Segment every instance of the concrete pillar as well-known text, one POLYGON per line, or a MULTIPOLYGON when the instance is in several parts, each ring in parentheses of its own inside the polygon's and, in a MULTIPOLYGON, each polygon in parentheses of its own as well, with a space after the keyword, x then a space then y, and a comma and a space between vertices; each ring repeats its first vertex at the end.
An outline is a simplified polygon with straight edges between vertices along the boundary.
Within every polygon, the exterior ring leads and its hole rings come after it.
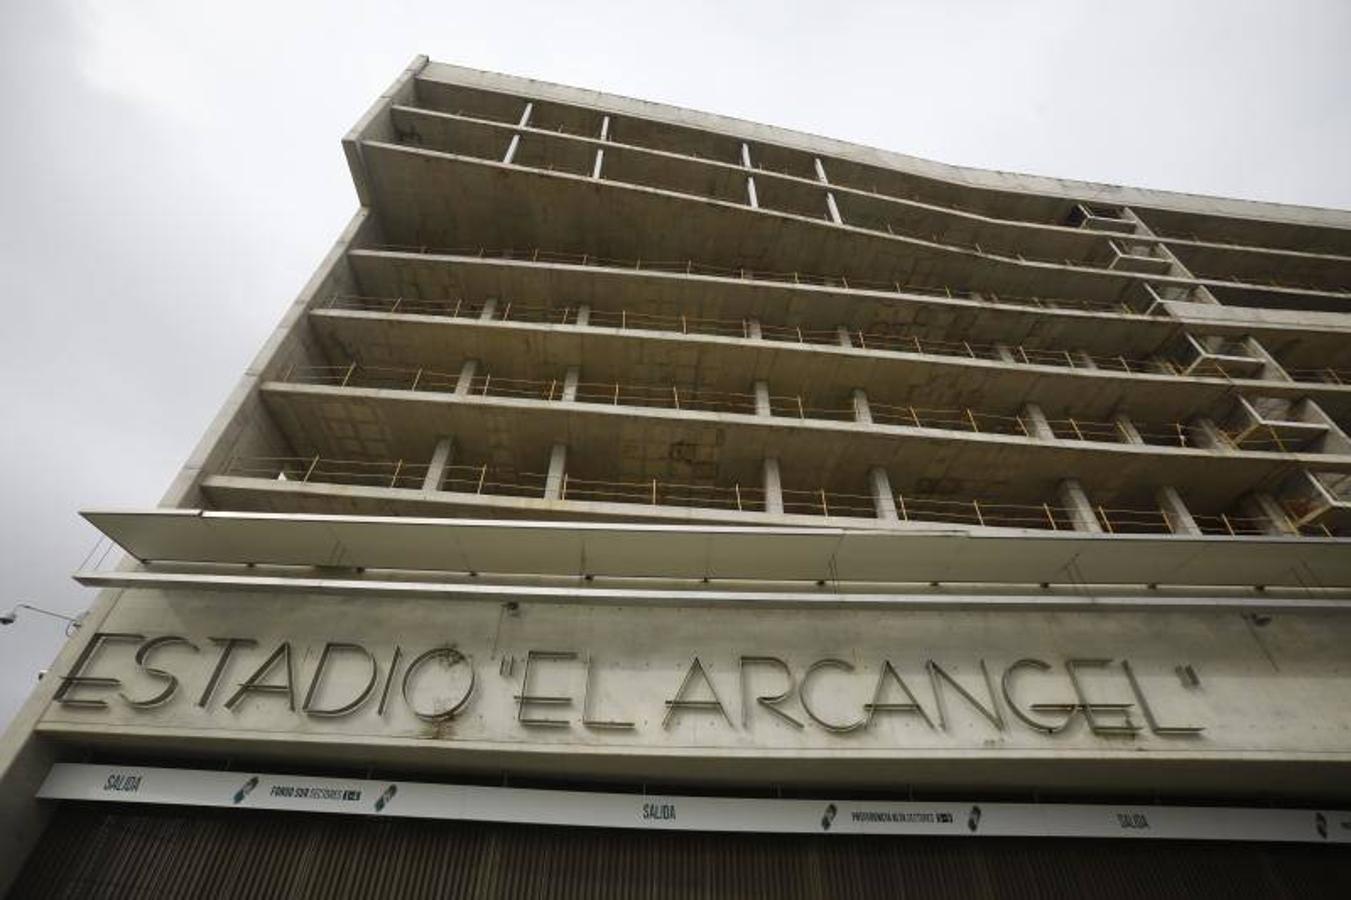
POLYGON ((764 511, 771 514, 782 515, 784 510, 780 469, 778 459, 770 457, 763 460, 764 511))
POLYGON ((753 386, 755 407, 755 414, 759 416, 769 416, 773 415, 768 386, 766 381, 756 381, 753 386))
POLYGON ((1258 518, 1262 520, 1262 527, 1265 534, 1286 536, 1297 534, 1297 530, 1292 526, 1289 519, 1281 505, 1269 494, 1265 492, 1256 492, 1249 496, 1247 505, 1250 511, 1258 518))
POLYGON ((1117 426, 1120 433, 1125 443, 1136 444, 1144 444, 1145 442, 1129 417, 1123 413, 1118 413, 1113 416, 1113 421, 1117 426))
POLYGON ((1012 363, 1019 362, 1012 350, 1008 345, 1001 343, 995 343, 993 346, 997 356, 1002 361, 1012 363))
MULTIPOLYGON (((758 208, 758 198, 754 178, 748 174, 746 180, 749 207, 758 208)), ((749 172, 752 170, 752 166, 748 144, 742 142, 741 149, 742 167, 749 172)))
POLYGON ((580 370, 578 366, 572 366, 566 370, 561 399, 565 402, 575 402, 577 398, 580 370))
POLYGON ((552 445, 544 493, 544 500, 562 500, 567 448, 565 444, 559 443, 552 445))
POLYGON ((1086 351, 1076 351, 1074 354, 1076 367, 1087 369, 1099 369, 1097 365, 1086 351))
MULTIPOLYGON (((833 192, 827 191, 826 194, 827 208, 831 221, 835 224, 843 224, 833 192)), ((819 158, 814 158, 814 166, 817 178, 820 183, 824 185, 830 185, 825 172, 823 164, 819 158)))
POLYGON ((841 347, 853 348, 852 338, 848 329, 844 325, 839 325, 836 330, 837 341, 841 347))
POLYGON ((874 466, 869 473, 870 486, 877 518, 890 521, 898 521, 899 517, 895 500, 895 495, 891 487, 888 474, 884 468, 874 466))
MULTIPOLYGON (((601 176, 604 154, 603 148, 597 148, 593 166, 592 179, 599 179, 601 176)), ((608 135, 610 124, 610 117, 607 115, 602 118, 599 137, 600 141, 604 142, 608 140, 608 135)))
POLYGON ((852 400, 854 416, 857 423, 871 425, 873 422, 867 396, 865 391, 861 389, 854 389, 852 393, 852 400))
POLYGON ((1103 528, 1083 487, 1076 479, 1065 479, 1060 483, 1057 493, 1058 504, 1067 512, 1076 530, 1101 534, 1103 528))
POLYGON ((478 361, 474 359, 467 359, 462 365, 456 384, 454 391, 455 395, 463 396, 468 394, 471 389, 473 380, 477 371, 478 361))
POLYGON ((757 318, 751 317, 746 320, 746 330, 747 338, 753 340, 761 340, 763 336, 761 324, 757 318))
POLYGON ((1156 491, 1155 498, 1164 514, 1173 533, 1181 535, 1198 535, 1203 534, 1177 490, 1171 486, 1163 486, 1156 491))
POLYGON ((1056 438, 1047 418, 1040 406, 1034 403, 1028 403, 1023 406, 1020 418, 1030 437, 1043 440, 1052 440, 1056 438))
POLYGON ((440 439, 435 448, 422 487, 422 491, 440 491, 447 467, 451 461, 453 450, 453 440, 448 436, 440 439))
POLYGON ((485 301, 479 316, 479 320, 490 320, 494 318, 497 306, 497 302, 495 298, 490 298, 485 301))
POLYGON ((590 309, 589 304, 580 304, 577 309, 575 318, 574 325, 580 327, 585 327, 589 325, 589 319, 590 309))
POLYGON ((1229 442, 1213 420, 1207 417, 1197 417, 1191 421, 1189 431, 1195 445, 1204 449, 1210 449, 1220 451, 1227 451, 1232 449, 1229 442))

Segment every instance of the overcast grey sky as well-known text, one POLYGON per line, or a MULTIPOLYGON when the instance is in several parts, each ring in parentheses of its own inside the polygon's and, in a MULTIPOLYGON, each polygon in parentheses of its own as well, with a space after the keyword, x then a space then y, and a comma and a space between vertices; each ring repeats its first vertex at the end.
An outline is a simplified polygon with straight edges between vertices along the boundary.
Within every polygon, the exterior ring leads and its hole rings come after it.
MULTIPOLYGON (((1124 3, 991 0, 776 2, 381 2, 3 0, 0 4, 0 283, 4 314, 0 335, 0 607, 26 600, 74 613, 94 599, 68 578, 97 539, 77 508, 154 505, 238 376, 356 206, 338 139, 415 55, 733 115, 959 164, 1263 200, 1351 208, 1351 3, 1347 0, 1130 0, 1124 3)), ((0 723, 6 723, 60 644, 60 622, 30 615, 0 632, 0 723)))

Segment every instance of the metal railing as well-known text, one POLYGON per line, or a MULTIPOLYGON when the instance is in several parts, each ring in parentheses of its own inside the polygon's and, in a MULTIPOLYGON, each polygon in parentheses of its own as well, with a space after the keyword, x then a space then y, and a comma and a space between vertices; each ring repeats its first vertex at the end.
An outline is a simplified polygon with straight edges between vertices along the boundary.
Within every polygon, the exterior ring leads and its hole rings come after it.
MULTIPOLYGON (((579 477, 565 471, 559 485, 559 501, 632 504, 745 512, 765 512, 765 493, 761 485, 689 483, 657 478, 638 480, 609 480, 579 477)), ((236 457, 223 469, 222 475, 286 482, 423 490, 430 465, 423 463, 324 458, 318 456, 236 457)), ((899 520, 907 522, 1062 531, 1075 531, 1073 510, 1054 503, 1018 503, 915 494, 897 493, 892 497, 899 520)), ((448 465, 434 491, 473 495, 544 498, 548 475, 485 465, 448 465)), ((784 488, 781 493, 784 514, 877 520, 876 500, 870 495, 820 487, 814 489, 784 488)), ((1094 507, 1092 513, 1103 532, 1111 534, 1153 533, 1166 535, 1179 529, 1167 512, 1156 507, 1094 507)), ((1271 526, 1267 519, 1226 514, 1192 515, 1203 534, 1236 536, 1265 534, 1271 526)), ((1320 526, 1300 529, 1303 534, 1332 535, 1328 529, 1320 526)))
POLYGON ((963 299, 995 305, 1107 312, 1145 318, 1145 314, 1122 302, 1046 297, 987 291, 974 291, 966 288, 904 285, 897 281, 886 282, 841 274, 835 275, 721 266, 687 260, 659 260, 611 257, 552 250, 474 247, 442 248, 420 245, 374 243, 356 249, 566 265, 574 265, 770 282, 787 285, 808 286, 898 294, 911 294, 949 299, 963 299))
MULTIPOLYGON (((1064 227, 1063 223, 1042 218, 1013 218, 913 193, 879 190, 875 180, 869 187, 847 177, 823 184, 805 170, 795 171, 754 162, 749 171, 783 178, 802 188, 836 192, 853 203, 880 203, 883 209, 899 206, 946 212, 987 222, 1018 227, 1028 225, 1052 229, 1064 227)), ((1105 268, 1104 264, 1015 250, 1012 245, 996 253, 988 253, 978 242, 962 243, 939 234, 897 224, 885 216, 880 228, 876 222, 849 221, 852 226, 879 233, 900 234, 949 247, 959 247, 997 258, 1089 268, 1105 268)), ((712 159, 685 149, 677 150, 631 141, 608 141, 603 146, 613 152, 635 151, 667 154, 694 163, 711 163, 731 169, 741 169, 736 159, 712 159)), ((1276 286, 1303 290, 1351 293, 1351 286, 1333 287, 1286 277, 1279 279, 1267 277, 1264 283, 1252 278, 1243 279, 1231 274, 1228 279, 1242 287, 1276 286)), ((457 111, 445 113, 468 121, 521 130, 517 122, 487 114, 474 114, 457 111)), ((560 135, 592 141, 598 137, 556 124, 550 127, 528 126, 524 129, 544 137, 560 135)), ((1153 229, 1148 239, 1158 242, 1171 240, 1201 242, 1196 236, 1153 229)), ((1235 242, 1210 239, 1203 242, 1236 249, 1279 252, 1288 248, 1255 246, 1235 242)), ((399 144, 423 146, 420 133, 412 132, 398 137, 399 144)), ((791 206, 777 206, 761 197, 760 206, 800 215, 802 210, 791 206)), ((679 189, 682 194, 703 199, 726 199, 708 189, 701 193, 679 189)), ((650 182, 634 179, 621 179, 621 183, 645 185, 650 182)), ((441 152, 456 152, 453 146, 439 141, 441 152)), ((553 171, 553 165, 532 165, 539 171, 553 171)), ((1220 280, 1225 276, 1212 276, 1212 280, 1220 280)), ((823 211, 821 218, 830 219, 823 211)))
MULTIPOLYGON (((518 379, 477 372, 470 377, 423 368, 373 367, 352 363, 347 366, 293 366, 281 379, 291 383, 343 387, 454 393, 463 384, 465 395, 553 401, 565 399, 565 379, 518 379)), ((575 403, 753 415, 757 413, 756 394, 672 386, 580 381, 575 386, 575 403)), ((1024 416, 998 414, 963 408, 937 408, 868 401, 868 407, 873 423, 890 426, 1018 436, 1036 440, 1043 439, 1024 416)), ((804 421, 859 421, 852 402, 823 405, 802 395, 768 394, 768 415, 777 418, 794 418, 804 421)), ((1070 417, 1045 420, 1053 438, 1105 444, 1137 444, 1126 424, 1070 417)), ((1181 422, 1141 424, 1132 422, 1130 427, 1150 446, 1206 448, 1206 442, 1193 437, 1193 426, 1181 422)), ((1267 439, 1251 434, 1244 436, 1244 447, 1237 446, 1238 433, 1216 428, 1212 435, 1227 448, 1289 453, 1291 449, 1271 427, 1267 439)))
MULTIPOLYGON (((1145 374, 1234 379, 1220 361, 1207 356, 1188 364, 1162 356, 1139 358, 1116 354, 1094 354, 1079 350, 923 338, 900 330, 875 326, 870 329, 815 329, 750 320, 647 313, 625 309, 611 310, 589 307, 586 326, 751 339, 758 333, 763 340, 821 346, 846 346, 869 350, 992 361, 1008 364, 1145 374)), ((579 308, 508 302, 484 316, 485 303, 460 299, 440 301, 336 294, 325 304, 325 308, 476 320, 511 321, 541 324, 578 325, 579 308)), ((1321 369, 1286 369, 1292 379, 1303 382, 1351 384, 1351 370, 1321 369)))

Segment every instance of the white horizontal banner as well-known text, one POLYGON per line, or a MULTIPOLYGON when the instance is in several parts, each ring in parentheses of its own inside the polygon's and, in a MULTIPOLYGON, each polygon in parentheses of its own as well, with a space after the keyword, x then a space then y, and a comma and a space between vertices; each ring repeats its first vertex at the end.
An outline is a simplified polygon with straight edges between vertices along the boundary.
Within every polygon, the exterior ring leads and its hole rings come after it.
POLYGON ((1351 844, 1351 811, 1153 806, 746 799, 561 791, 294 776, 272 774, 57 763, 37 793, 43 799, 141 803, 551 825, 694 831, 903 835, 1094 837, 1298 842, 1351 844))

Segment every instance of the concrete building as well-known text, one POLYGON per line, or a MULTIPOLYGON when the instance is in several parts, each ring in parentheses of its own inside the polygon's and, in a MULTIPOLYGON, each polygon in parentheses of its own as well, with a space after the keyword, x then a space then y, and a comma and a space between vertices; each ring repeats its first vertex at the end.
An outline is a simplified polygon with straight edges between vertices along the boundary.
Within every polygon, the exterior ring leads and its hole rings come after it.
POLYGON ((20 893, 157 891, 190 883, 197 893, 475 893, 486 897, 596 891, 742 894, 773 882, 785 897, 890 886, 936 872, 953 892, 1009 894, 1027 866, 1073 878, 1039 883, 1049 892, 1143 895, 1160 883, 1200 891, 1347 886, 1350 827, 1351 726, 1351 214, 963 169, 716 116, 416 59, 342 141, 361 204, 157 508, 84 513, 128 555, 116 568, 76 574, 99 593, 88 616, 0 744, 3 878, 20 893))

